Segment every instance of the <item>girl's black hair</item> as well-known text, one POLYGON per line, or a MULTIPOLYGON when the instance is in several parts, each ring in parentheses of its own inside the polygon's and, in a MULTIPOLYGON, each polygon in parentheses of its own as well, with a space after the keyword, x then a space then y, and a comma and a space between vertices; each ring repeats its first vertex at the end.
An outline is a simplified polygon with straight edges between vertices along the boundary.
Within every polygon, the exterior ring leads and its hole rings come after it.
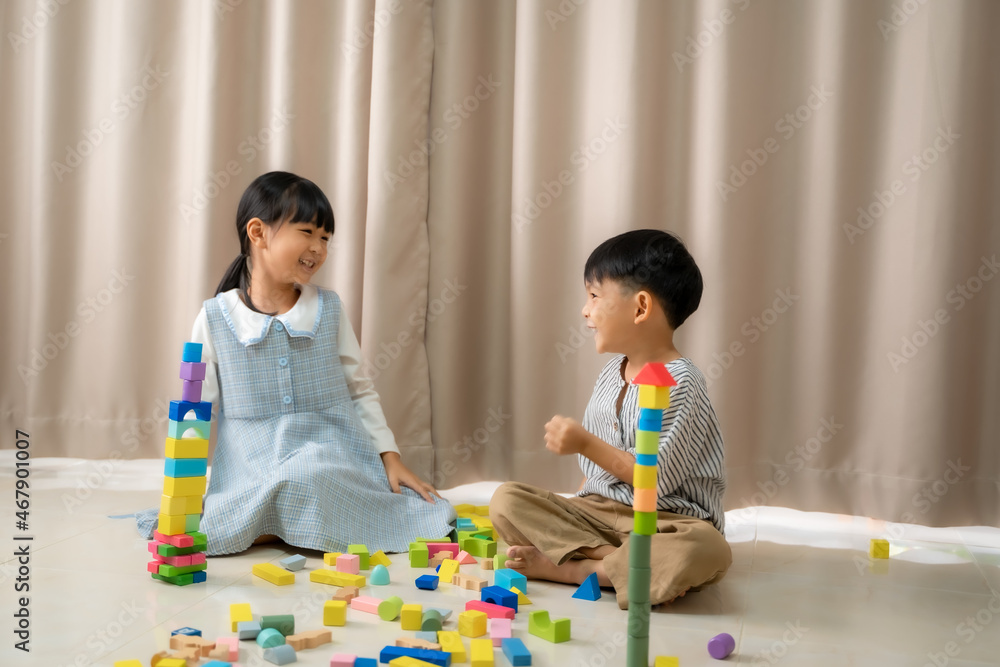
POLYGON ((674 235, 661 230, 644 229, 627 232, 605 241, 592 252, 585 265, 584 277, 585 283, 602 283, 606 280, 614 280, 633 293, 641 289, 647 290, 658 300, 666 315, 669 324, 675 331, 698 308, 704 288, 699 268, 681 240, 674 235))
POLYGON ((249 255, 250 243, 247 234, 247 223, 254 218, 258 218, 271 228, 289 222, 312 222, 332 235, 334 231, 334 218, 332 208, 326 196, 316 184, 309 180, 288 172, 274 171, 259 176, 251 183, 241 197, 236 216, 236 226, 242 252, 230 265, 216 289, 215 294, 239 288, 243 301, 252 311, 261 312, 253 303, 248 292, 250 285, 249 255))

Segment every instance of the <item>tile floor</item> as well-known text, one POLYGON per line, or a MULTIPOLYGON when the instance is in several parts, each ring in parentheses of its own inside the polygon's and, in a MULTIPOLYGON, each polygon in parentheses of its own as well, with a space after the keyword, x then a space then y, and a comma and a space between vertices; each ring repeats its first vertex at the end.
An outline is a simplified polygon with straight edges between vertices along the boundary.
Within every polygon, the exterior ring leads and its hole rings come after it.
MULTIPOLYGON (((899 526, 860 517, 798 512, 775 508, 752 508, 729 512, 727 537, 734 551, 734 566, 721 584, 687 596, 669 607, 653 609, 650 655, 677 655, 683 667, 720 664, 707 655, 706 642, 717 633, 729 632, 738 645, 726 663, 742 665, 839 665, 963 667, 1000 664, 1000 529, 899 526), (891 537, 891 560, 871 562, 866 555, 870 537, 891 537)), ((249 601, 255 614, 294 613, 298 629, 321 628, 321 606, 336 589, 309 582, 307 572, 298 573, 294 586, 276 587, 249 574, 252 563, 279 560, 295 550, 264 545, 238 556, 209 559, 208 582, 179 588, 153 581, 144 569, 149 556, 131 521, 107 518, 152 505, 158 500, 162 462, 153 460, 108 462, 40 458, 32 461, 30 531, 34 536, 30 566, 31 654, 15 650, 12 637, 17 563, 13 561, 13 465, 0 465, 2 489, 0 564, 0 664, 4 666, 84 667, 135 658, 147 664, 151 655, 167 646, 171 630, 185 625, 201 629, 207 637, 229 636, 228 605, 249 601)), ((533 665, 580 667, 625 665, 625 615, 608 594, 595 603, 571 599, 572 587, 532 581, 530 610, 547 609, 554 618, 571 617, 573 640, 556 646, 527 633, 527 615, 519 614, 513 627, 533 654, 533 665)), ((377 657, 380 648, 406 634, 397 625, 351 610, 345 627, 333 628, 334 644, 298 653, 298 665, 326 667, 333 652, 377 657)), ((406 555, 394 555, 389 587, 367 587, 366 594, 461 610, 474 593, 445 586, 434 592, 416 590, 406 555)), ((451 501, 485 504, 496 483, 480 483, 444 492, 451 501)), ((241 642, 240 665, 266 665, 254 642, 241 642)), ((307 570, 323 566, 321 553, 301 552, 308 557, 307 570)), ((492 578, 477 566, 462 567, 474 575, 492 578)), ((509 664, 497 649, 496 665, 509 664)))

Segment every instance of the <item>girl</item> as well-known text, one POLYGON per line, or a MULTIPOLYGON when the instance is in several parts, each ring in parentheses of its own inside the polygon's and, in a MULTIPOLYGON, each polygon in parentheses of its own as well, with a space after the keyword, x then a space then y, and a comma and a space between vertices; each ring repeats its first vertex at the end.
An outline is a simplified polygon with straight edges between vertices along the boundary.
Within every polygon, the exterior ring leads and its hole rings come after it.
MULTIPOLYGON (((279 538, 290 545, 324 551, 345 551, 348 544, 366 544, 370 550, 405 551, 417 537, 448 535, 454 509, 402 463, 371 381, 360 373, 361 350, 337 294, 309 283, 324 262, 335 222, 329 200, 314 183, 288 172, 271 172, 254 179, 239 202, 236 224, 242 250, 196 318, 191 340, 202 343, 207 370, 202 399, 218 407, 217 445, 200 528, 208 537, 207 554, 216 555, 240 552, 257 542, 279 538)), ((155 508, 137 515, 139 531, 150 538, 158 520, 155 508)))

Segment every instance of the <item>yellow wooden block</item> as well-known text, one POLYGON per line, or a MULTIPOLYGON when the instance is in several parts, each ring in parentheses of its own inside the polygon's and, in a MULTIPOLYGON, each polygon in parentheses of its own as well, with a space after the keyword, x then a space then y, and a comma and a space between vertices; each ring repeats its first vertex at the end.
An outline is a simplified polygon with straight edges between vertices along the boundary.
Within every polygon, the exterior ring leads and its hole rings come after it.
POLYGON ((182 478, 164 477, 163 495, 172 496, 183 496, 204 495, 207 487, 207 479, 204 475, 197 477, 186 477, 182 478))
POLYGON ((421 631, 422 605, 418 604, 403 604, 401 610, 401 628, 405 630, 421 631))
POLYGON ((870 557, 880 559, 889 559, 889 541, 882 539, 871 539, 870 544, 870 557))
POLYGON ((474 638, 484 636, 487 631, 487 613, 476 610, 468 610, 460 613, 458 621, 458 631, 460 635, 474 638))
POLYGON ((475 509, 476 514, 487 517, 489 516, 489 505, 484 505, 482 506, 476 506, 475 509))
POLYGON ((391 564, 391 561, 387 555, 381 550, 369 556, 369 567, 374 568, 374 566, 380 564, 388 568, 391 564))
POLYGON ((492 640, 488 639, 472 639, 470 642, 471 667, 494 667, 494 648, 492 640))
POLYGON ((441 564, 440 568, 438 571, 439 580, 442 582, 451 582, 454 576, 459 571, 459 564, 457 560, 451 559, 445 559, 441 564))
POLYGON ((161 495, 160 514, 175 515, 201 514, 203 508, 202 503, 203 498, 201 495, 183 496, 176 496, 161 495))
POLYGON ((679 667, 679 658, 674 656, 657 656, 655 659, 654 667, 679 667))
POLYGON ((669 387, 659 387, 651 385, 640 385, 639 389, 638 404, 640 408, 655 409, 665 410, 669 407, 670 399, 669 387))
POLYGON ((459 504, 454 506, 455 513, 460 517, 464 516, 468 519, 467 515, 475 514, 475 506, 470 504, 459 504))
POLYGON ((635 489, 657 489, 657 476, 658 468, 654 466, 650 466, 635 464, 633 468, 633 485, 635 489))
POLYGON ((158 531, 165 535, 176 535, 185 533, 186 519, 186 515, 182 514, 178 515, 169 515, 160 513, 158 516, 158 531))
POLYGON ((435 663, 431 663, 409 656, 401 656, 391 660, 388 664, 393 667, 435 667, 435 663))
POLYGON ((518 605, 521 606, 525 605, 532 604, 532 602, 521 590, 514 586, 512 586, 510 590, 518 595, 518 605))
POLYGON ((294 573, 286 570, 271 563, 259 563, 252 566, 252 574, 276 585, 289 585, 293 584, 295 580, 294 573))
POLYGON ((467 659, 467 655, 461 637, 457 631, 442 631, 438 631, 438 642, 440 643, 442 651, 450 653, 452 657, 452 663, 464 663, 467 659))
POLYGON ((166 457, 175 459, 196 458, 207 458, 209 447, 209 440, 201 438, 178 439, 166 437, 165 452, 166 457))
POLYGON ((638 512, 657 512, 657 492, 656 488, 635 488, 634 493, 633 511, 638 512))
POLYGON ((320 583, 342 587, 349 586, 362 587, 366 585, 366 578, 362 575, 357 575, 335 571, 335 570, 320 569, 311 571, 309 577, 311 582, 320 583))
POLYGON ((347 607, 347 601, 343 600, 329 600, 324 602, 323 615, 323 624, 326 626, 344 626, 346 623, 347 607))
POLYGON ((230 605, 231 632, 237 632, 237 624, 240 622, 253 621, 250 603, 237 603, 230 605))
POLYGON ((329 552, 324 554, 324 564, 330 567, 336 567, 336 558, 343 554, 340 552, 329 552))
POLYGON ((187 661, 181 658, 163 658, 156 663, 156 667, 187 667, 187 661))
POLYGON ((124 661, 117 661, 114 663, 114 667, 144 667, 143 663, 138 660, 126 660, 124 661))

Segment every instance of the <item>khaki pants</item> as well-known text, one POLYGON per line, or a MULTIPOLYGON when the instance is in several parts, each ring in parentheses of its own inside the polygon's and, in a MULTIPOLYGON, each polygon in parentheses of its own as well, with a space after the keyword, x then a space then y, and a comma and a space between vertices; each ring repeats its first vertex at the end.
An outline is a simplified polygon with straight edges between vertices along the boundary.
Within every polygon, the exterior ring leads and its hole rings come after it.
MULTIPOLYGON (((490 501, 490 517, 499 536, 509 545, 533 545, 559 566, 574 557, 583 558, 578 549, 610 545, 618 548, 603 559, 605 570, 615 589, 619 608, 626 609, 628 605, 629 535, 633 527, 633 511, 631 507, 598 495, 565 498, 541 488, 517 482, 506 482, 498 488, 490 501)), ((662 511, 658 513, 657 530, 651 541, 651 580, 650 601, 652 605, 668 601, 690 588, 719 582, 732 563, 731 549, 725 539, 709 521, 662 511)))

